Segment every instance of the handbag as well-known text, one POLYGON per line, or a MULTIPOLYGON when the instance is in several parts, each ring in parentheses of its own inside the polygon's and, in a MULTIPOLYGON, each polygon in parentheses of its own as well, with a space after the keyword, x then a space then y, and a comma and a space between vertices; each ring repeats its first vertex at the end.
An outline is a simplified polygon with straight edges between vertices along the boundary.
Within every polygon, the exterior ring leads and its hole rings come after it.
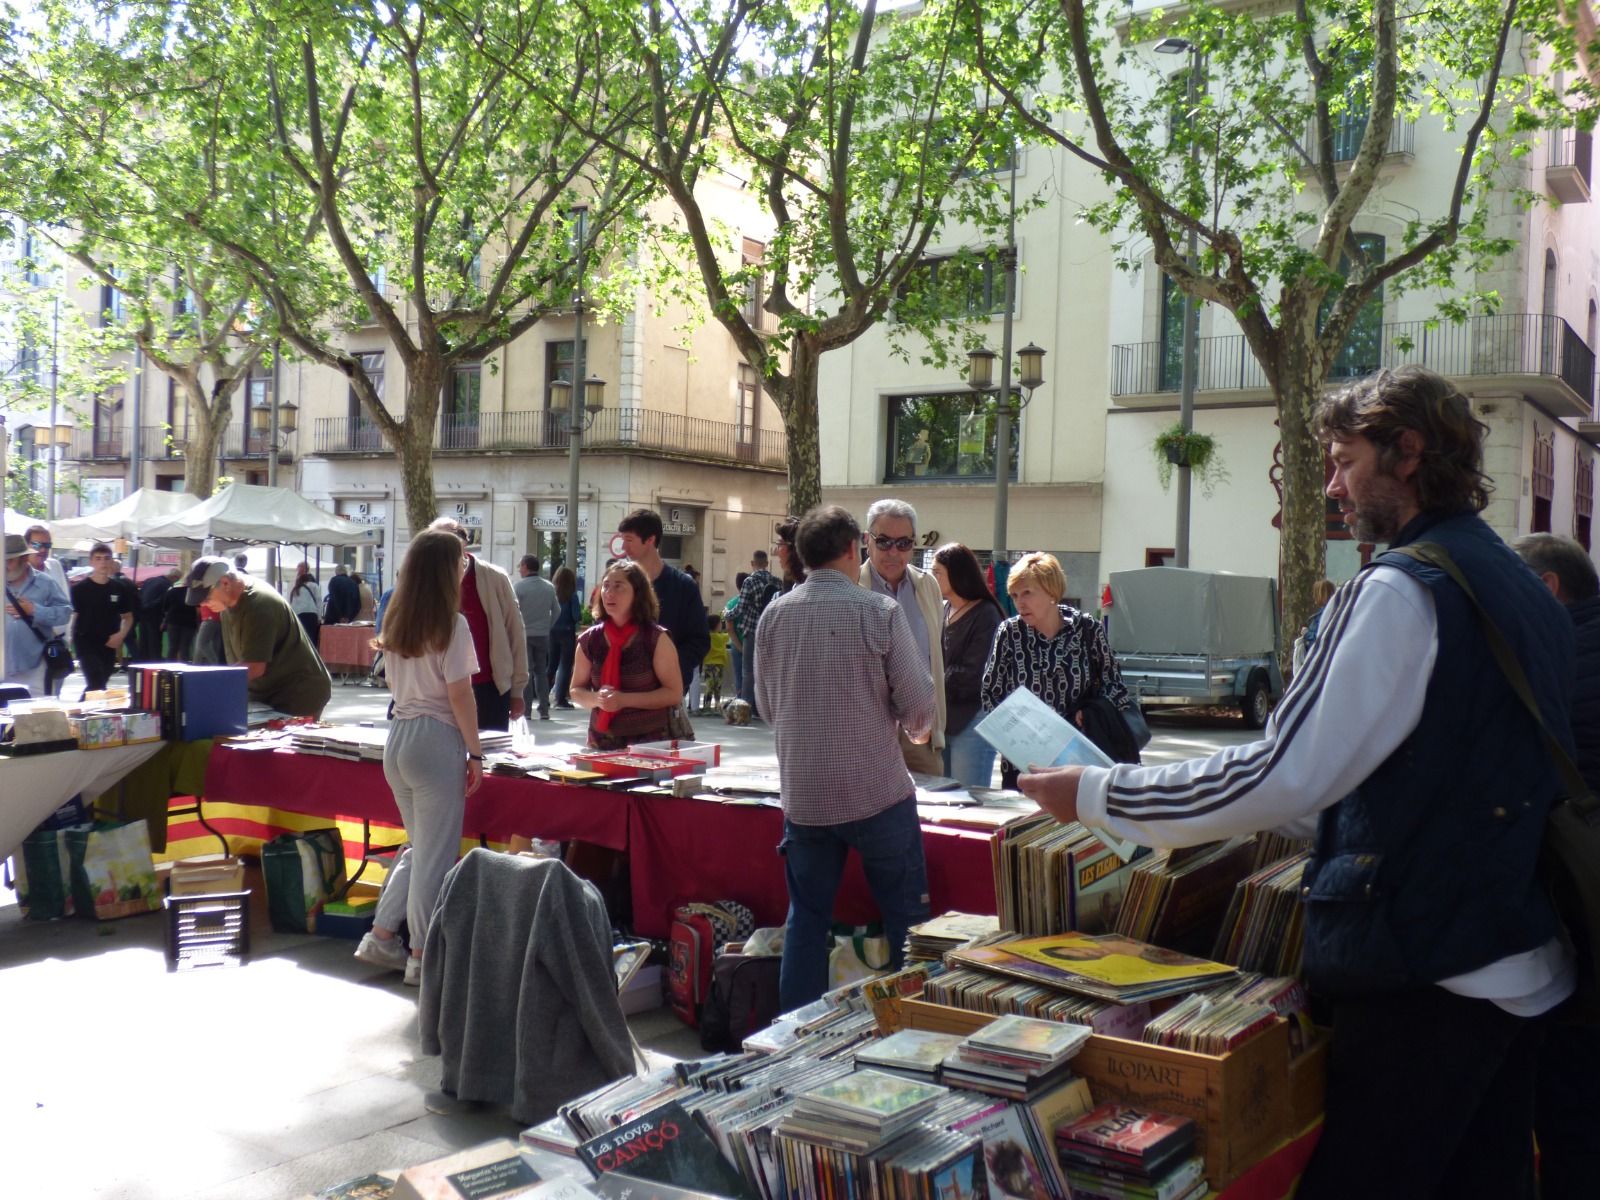
MULTIPOLYGON (((75 665, 69 649, 64 639, 58 635, 48 635, 34 624, 31 616, 22 615, 21 619, 44 645, 43 656, 46 670, 45 681, 47 693, 53 694, 56 681, 70 675, 75 665)), ((17 596, 7 587, 6 592, 7 601, 21 614, 17 596)))
POLYGON ((1524 672, 1511 647, 1448 552, 1436 543, 1418 543, 1389 550, 1442 569, 1461 589, 1475 609, 1490 652, 1510 688, 1535 720, 1547 751, 1559 774, 1564 794, 1557 797, 1548 814, 1538 871, 1577 959, 1577 991, 1566 1011, 1573 1019, 1588 1024, 1600 1023, 1600 798, 1589 787, 1570 756, 1547 725, 1524 672))
POLYGON ((300 833, 285 833, 263 844, 261 851, 261 867, 267 894, 269 922, 274 930, 282 932, 315 933, 316 917, 326 903, 342 891, 345 878, 345 861, 342 837, 336 828, 319 828, 300 833))
POLYGON ((835 925, 832 930, 833 944, 829 957, 829 990, 874 977, 888 970, 892 957, 892 949, 880 923, 866 926, 835 925))
POLYGON ((142 819, 120 824, 103 824, 67 829, 66 834, 74 906, 78 913, 104 920, 152 912, 163 906, 152 856, 148 826, 142 819))

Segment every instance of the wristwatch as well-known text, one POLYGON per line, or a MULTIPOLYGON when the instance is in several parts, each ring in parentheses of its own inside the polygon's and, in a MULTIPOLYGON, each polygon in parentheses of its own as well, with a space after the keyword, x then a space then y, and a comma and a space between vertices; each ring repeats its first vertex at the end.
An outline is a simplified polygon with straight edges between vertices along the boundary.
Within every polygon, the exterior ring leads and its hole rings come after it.
POLYGON ((469 760, 483 762, 484 760, 484 756, 480 754, 475 754, 469 753, 467 756, 469 760))

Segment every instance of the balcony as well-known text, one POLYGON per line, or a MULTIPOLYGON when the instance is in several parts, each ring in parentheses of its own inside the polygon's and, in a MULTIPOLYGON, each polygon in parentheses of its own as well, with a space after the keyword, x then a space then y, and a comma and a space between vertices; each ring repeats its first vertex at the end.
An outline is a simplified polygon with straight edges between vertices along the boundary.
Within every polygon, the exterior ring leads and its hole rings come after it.
MULTIPOLYGON (((185 430, 159 425, 144 427, 141 431, 141 456, 148 461, 165 461, 182 460, 185 456, 188 435, 185 430)), ((269 435, 246 430, 242 425, 230 422, 224 432, 220 449, 222 459, 234 460, 266 459, 269 435)), ((279 453, 279 462, 292 461, 292 453, 286 445, 279 453)))
MULTIPOLYGON (((609 408, 602 410, 582 437, 585 450, 636 452, 714 463, 738 464, 779 471, 787 466, 786 437, 781 430, 746 430, 735 424, 652 410, 609 408)), ((540 409, 463 415, 442 413, 433 442, 439 454, 472 453, 566 452, 568 443, 566 412, 540 409)), ((365 418, 318 418, 314 428, 314 453, 324 455, 390 453, 389 447, 375 424, 365 418)))
POLYGON ((63 460, 81 462, 110 461, 127 460, 128 454, 126 433, 120 429, 111 430, 74 428, 68 443, 62 454, 63 460))
POLYGON ((1549 132, 1547 141, 1549 158, 1545 171, 1545 183, 1551 194, 1563 204, 1587 203, 1591 196, 1593 134, 1588 131, 1566 129, 1549 132))
MULTIPOLYGON (((1365 111, 1347 111, 1332 117, 1332 158, 1335 166, 1348 166, 1357 155, 1370 117, 1365 111)), ((1415 125, 1413 121, 1396 116, 1393 120, 1383 162, 1411 162, 1415 152, 1415 125)), ((1319 152, 1314 120, 1307 129, 1306 145, 1313 156, 1319 152)))
MULTIPOLYGON (((1352 345, 1328 377, 1334 383, 1405 364, 1420 364, 1452 378, 1493 381, 1542 402, 1556 417, 1592 417, 1595 398, 1595 353, 1562 318, 1537 314, 1477 316, 1461 324, 1443 324, 1433 329, 1421 321, 1384 324, 1370 348, 1370 362, 1352 345)), ((1126 407, 1169 406, 1180 385, 1175 354, 1159 341, 1113 346, 1112 387, 1113 402, 1126 407)), ((1264 374, 1241 335, 1199 339, 1196 391, 1232 393, 1215 401, 1266 398, 1271 395, 1264 374)))

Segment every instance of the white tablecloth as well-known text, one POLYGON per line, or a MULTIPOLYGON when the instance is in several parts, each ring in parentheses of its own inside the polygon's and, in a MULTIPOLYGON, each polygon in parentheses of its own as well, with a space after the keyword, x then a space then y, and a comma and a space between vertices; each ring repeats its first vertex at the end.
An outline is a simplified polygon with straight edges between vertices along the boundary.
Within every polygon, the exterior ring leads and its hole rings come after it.
POLYGON ((80 791, 92 797, 106 790, 158 752, 166 743, 158 741, 89 751, 74 750, 35 756, 0 757, 0 860, 12 855, 42 820, 80 791))

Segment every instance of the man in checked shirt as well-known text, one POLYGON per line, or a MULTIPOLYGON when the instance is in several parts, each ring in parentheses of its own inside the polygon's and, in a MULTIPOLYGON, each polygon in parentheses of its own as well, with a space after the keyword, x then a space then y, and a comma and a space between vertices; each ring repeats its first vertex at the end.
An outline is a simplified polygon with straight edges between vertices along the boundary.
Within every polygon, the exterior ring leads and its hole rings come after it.
POLYGON ((919 650, 903 612, 893 599, 857 586, 862 533, 852 515, 835 505, 807 512, 796 533, 796 548, 809 574, 805 583, 770 603, 755 631, 761 668, 756 680, 760 709, 774 730, 785 817, 782 852, 790 901, 780 976, 780 1006, 786 1012, 816 999, 826 990, 829 934, 835 897, 850 848, 860 855, 868 884, 882 915, 894 967, 901 966, 906 930, 929 914, 926 873, 913 784, 900 752, 900 729, 915 743, 929 740, 935 715, 935 694, 927 654, 919 650))

